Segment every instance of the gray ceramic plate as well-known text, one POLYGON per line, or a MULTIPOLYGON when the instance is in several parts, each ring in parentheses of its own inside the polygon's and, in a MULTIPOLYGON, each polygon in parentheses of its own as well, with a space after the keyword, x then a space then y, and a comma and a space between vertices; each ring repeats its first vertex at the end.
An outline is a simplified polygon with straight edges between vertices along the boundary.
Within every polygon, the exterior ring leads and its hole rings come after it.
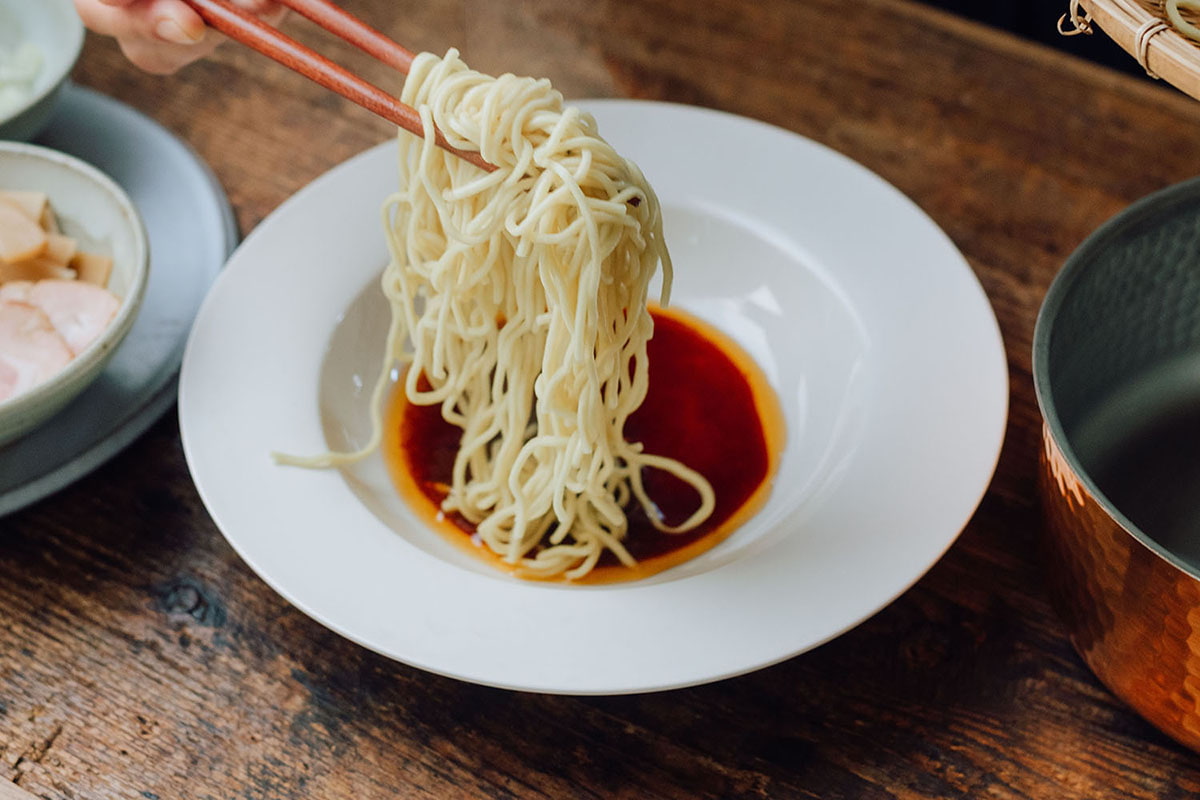
POLYGON ((11 513, 64 487, 106 462, 141 434, 175 402, 178 371, 187 335, 202 299, 237 242, 236 225, 225 193, 203 161, 173 134, 131 108, 88 89, 67 86, 55 117, 36 143, 74 155, 100 168, 127 191, 144 219, 149 236, 152 268, 142 311, 128 336, 97 381, 59 414, 31 434, 0 449, 0 515, 11 513))

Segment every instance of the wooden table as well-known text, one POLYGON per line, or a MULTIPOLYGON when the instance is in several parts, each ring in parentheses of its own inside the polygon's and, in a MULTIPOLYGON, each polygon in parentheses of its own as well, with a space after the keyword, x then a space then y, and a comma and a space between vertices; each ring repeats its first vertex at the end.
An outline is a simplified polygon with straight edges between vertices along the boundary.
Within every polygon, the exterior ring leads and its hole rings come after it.
MULTIPOLYGON (((1039 423, 1030 373, 1031 338, 1038 304, 1064 257, 1096 226, 1135 198, 1200 172, 1200 105, 1174 93, 898 0, 544 0, 347 0, 346 5, 411 47, 439 51, 456 44, 475 68, 550 76, 568 96, 632 96, 704 105, 766 120, 829 145, 876 171, 924 207, 962 249, 988 292, 1003 330, 1011 373, 1011 420, 995 480, 959 541, 916 587, 858 628, 816 650, 748 676, 698 688, 642 696, 578 698, 512 693, 436 677, 379 657, 326 631, 272 593, 232 552, 203 508, 184 463, 173 413, 107 466, 47 500, 0 520, 0 775, 43 798, 625 797, 630 798, 1176 798, 1200 793, 1200 760, 1147 725, 1100 686, 1072 650, 1046 598, 1037 552, 1039 525, 1034 482, 1039 423)), ((169 79, 130 69, 111 42, 90 38, 75 78, 150 114, 189 141, 215 170, 231 197, 243 234, 300 187, 338 162, 390 136, 388 125, 235 45, 169 79)), ((287 29, 386 84, 397 79, 294 18, 287 29)))

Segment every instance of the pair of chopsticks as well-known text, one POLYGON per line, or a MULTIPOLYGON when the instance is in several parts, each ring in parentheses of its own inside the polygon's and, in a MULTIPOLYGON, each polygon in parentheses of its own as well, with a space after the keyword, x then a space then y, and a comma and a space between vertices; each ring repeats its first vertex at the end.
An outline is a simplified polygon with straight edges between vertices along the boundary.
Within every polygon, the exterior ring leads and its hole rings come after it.
MULTIPOLYGON (((208 26, 276 61, 410 132, 423 136, 424 132, 420 116, 416 110, 277 30, 256 17, 225 0, 185 0, 202 18, 208 26)), ((327 0, 278 0, 284 5, 387 65, 407 74, 415 57, 413 53, 327 0)), ((451 147, 440 132, 436 132, 435 144, 485 170, 494 170, 495 166, 485 161, 478 152, 461 150, 451 147)))

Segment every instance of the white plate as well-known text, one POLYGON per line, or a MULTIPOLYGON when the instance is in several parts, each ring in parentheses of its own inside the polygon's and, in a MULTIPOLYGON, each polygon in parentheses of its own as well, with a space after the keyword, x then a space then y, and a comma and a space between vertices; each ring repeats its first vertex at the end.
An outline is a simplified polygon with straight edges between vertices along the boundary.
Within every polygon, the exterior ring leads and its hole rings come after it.
POLYGON ((1007 412, 1007 367, 995 317, 974 275, 948 238, 912 203, 872 173, 823 146, 767 125, 708 110, 634 101, 587 102, 610 141, 642 166, 662 198, 677 275, 675 302, 730 333, 758 360, 779 394, 789 426, 786 448, 771 500, 745 527, 705 555, 643 582, 576 588, 518 581, 480 567, 422 527, 391 493, 378 459, 352 473, 274 467, 270 451, 312 453, 363 433, 346 411, 362 399, 353 376, 379 353, 373 283, 386 261, 378 206, 394 184, 394 145, 387 143, 338 167, 283 204, 238 250, 201 309, 185 355, 179 395, 184 450, 200 493, 221 530, 250 566, 288 600, 326 626, 382 654, 431 671, 488 685, 557 693, 626 693, 691 685, 747 672, 807 650, 856 625, 913 584, 951 544, 979 502, 996 464, 1007 412))
POLYGON ((150 239, 151 275, 138 320, 98 379, 66 408, 34 432, 0 449, 0 515, 10 513, 61 489, 107 461, 135 439, 168 409, 176 397, 176 377, 191 322, 212 282, 235 245, 237 232, 225 193, 205 164, 172 133, 128 106, 87 89, 67 85, 54 118, 36 142, 83 159, 105 172, 126 190, 142 215, 150 239))

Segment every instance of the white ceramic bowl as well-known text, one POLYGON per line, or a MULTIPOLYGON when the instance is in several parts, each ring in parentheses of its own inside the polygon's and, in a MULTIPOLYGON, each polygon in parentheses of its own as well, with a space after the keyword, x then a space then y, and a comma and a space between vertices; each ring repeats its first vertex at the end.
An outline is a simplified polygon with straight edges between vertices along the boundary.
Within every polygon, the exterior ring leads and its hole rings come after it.
POLYGON ((141 217, 125 192, 102 172, 77 158, 30 144, 0 141, 0 188, 11 190, 30 190, 47 192, 64 232, 80 241, 81 249, 112 256, 114 264, 107 288, 123 300, 114 318, 98 339, 49 380, 0 404, 0 445, 38 426, 63 407, 97 377, 131 327, 143 300, 149 272, 148 240, 141 217))
POLYGON ((19 105, 6 111, 0 109, 0 140, 24 141, 33 138, 49 122, 61 89, 79 56, 84 40, 84 28, 71 0, 0 0, 0 51, 11 50, 24 43, 32 43, 41 54, 42 64, 26 98, 19 105))

